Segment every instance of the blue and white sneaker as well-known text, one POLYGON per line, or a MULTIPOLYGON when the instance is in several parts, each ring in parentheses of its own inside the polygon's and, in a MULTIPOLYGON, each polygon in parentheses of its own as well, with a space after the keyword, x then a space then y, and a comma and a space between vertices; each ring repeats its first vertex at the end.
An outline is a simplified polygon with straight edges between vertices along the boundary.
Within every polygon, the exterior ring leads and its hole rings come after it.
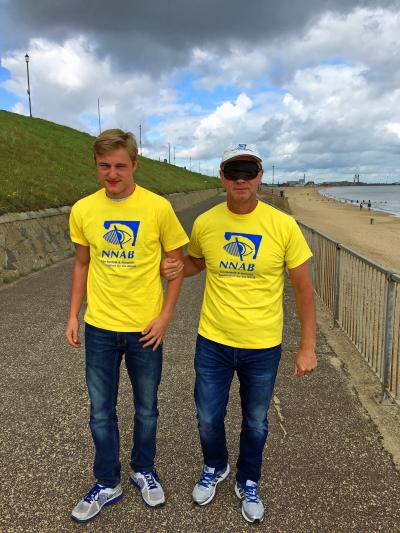
POLYGON ((98 483, 96 483, 75 507, 72 512, 71 516, 76 522, 84 523, 96 517, 100 512, 103 506, 117 503, 123 496, 122 488, 120 484, 113 488, 106 487, 98 483))
POLYGON ((264 518, 264 506, 258 494, 258 484, 250 480, 247 480, 245 484, 240 484, 236 481, 235 488, 235 492, 237 496, 242 502, 242 514, 246 521, 253 523, 258 522, 262 522, 264 518))
POLYGON ((154 508, 160 507, 165 504, 165 495, 155 468, 151 471, 143 472, 132 472, 130 476, 130 483, 141 491, 142 498, 147 506, 154 508))
POLYGON ((223 470, 216 471, 215 469, 204 465, 200 479, 196 484, 193 490, 192 495, 194 502, 200 505, 205 505, 212 501, 216 492, 216 485, 225 479, 230 473, 229 463, 223 470))

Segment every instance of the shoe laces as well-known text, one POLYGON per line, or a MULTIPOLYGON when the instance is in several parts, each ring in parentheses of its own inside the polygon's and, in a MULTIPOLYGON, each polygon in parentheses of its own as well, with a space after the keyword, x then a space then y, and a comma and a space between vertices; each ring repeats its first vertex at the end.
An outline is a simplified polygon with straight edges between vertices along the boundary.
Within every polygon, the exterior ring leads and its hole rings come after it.
POLYGON ((257 488, 259 487, 255 486, 244 485, 241 487, 244 493, 245 498, 248 503, 259 503, 259 499, 257 491, 257 488))
POLYGON ((152 471, 145 472, 141 472, 145 478, 149 490, 152 490, 157 488, 157 483, 159 480, 158 476, 155 470, 152 471))
POLYGON ((208 472, 204 470, 203 471, 199 480, 198 484, 206 488, 208 488, 215 478, 216 477, 215 472, 208 472))
POLYGON ((84 499, 85 502, 90 503, 98 499, 99 494, 105 487, 97 483, 88 491, 88 492, 83 499, 84 499))

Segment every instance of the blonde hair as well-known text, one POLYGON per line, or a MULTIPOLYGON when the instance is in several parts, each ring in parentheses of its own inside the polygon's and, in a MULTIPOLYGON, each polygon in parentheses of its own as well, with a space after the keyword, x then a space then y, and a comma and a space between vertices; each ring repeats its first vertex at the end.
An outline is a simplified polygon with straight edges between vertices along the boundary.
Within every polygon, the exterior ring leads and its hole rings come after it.
POLYGON ((125 132, 119 129, 109 129, 102 132, 96 139, 93 146, 93 155, 96 162, 96 155, 102 155, 120 148, 125 148, 127 151, 132 161, 136 161, 138 154, 138 149, 136 140, 134 136, 131 132, 125 132))

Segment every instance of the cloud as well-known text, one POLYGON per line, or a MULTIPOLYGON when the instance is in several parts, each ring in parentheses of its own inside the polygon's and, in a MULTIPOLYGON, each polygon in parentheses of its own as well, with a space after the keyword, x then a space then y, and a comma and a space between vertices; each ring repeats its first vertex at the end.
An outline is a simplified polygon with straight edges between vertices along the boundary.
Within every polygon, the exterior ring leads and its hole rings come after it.
MULTIPOLYGON (((59 44, 43 39, 32 39, 29 44, 30 52, 30 71, 33 114, 56 122, 70 125, 79 129, 88 129, 97 133, 97 127, 91 126, 86 117, 95 116, 97 125, 97 99, 100 98, 103 128, 114 126, 137 129, 140 122, 145 123, 150 113, 164 113, 172 110, 175 97, 173 91, 166 89, 164 79, 157 84, 147 74, 135 74, 114 72, 110 58, 106 57, 101 61, 94 59, 95 48, 86 37, 76 37, 59 44)), ((3 82, 2 87, 19 96, 24 103, 24 109, 27 114, 26 89, 26 67, 21 50, 10 53, 2 57, 2 66, 12 72, 12 78, 3 82)))
POLYGON ((400 123, 395 123, 391 122, 386 124, 386 128, 390 133, 394 133, 400 140, 400 123))
POLYGON ((193 133, 193 148, 191 151, 194 158, 206 158, 208 154, 213 153, 222 151, 225 146, 233 142, 237 141, 238 136, 246 134, 248 129, 248 115, 252 105, 251 99, 245 94, 240 94, 234 103, 230 102, 226 102, 221 105, 212 113, 202 118, 199 122, 193 133))
POLYGON ((398 168, 400 109, 400 40, 400 7, 398 2, 311 1, 306 3, 283 0, 279 3, 257 0, 244 4, 235 0, 228 2, 194 1, 189 4, 183 1, 134 3, 125 1, 117 5, 90 0, 79 6, 76 0, 53 2, 49 0, 32 3, 25 0, 0 1, 0 14, 7 14, 0 24, 1 45, 9 50, 2 53, 2 64, 11 74, 2 86, 20 98, 14 109, 27 113, 25 51, 30 51, 33 115, 97 133, 97 98, 100 97, 103 128, 117 126, 137 132, 142 124, 144 153, 158 159, 165 157, 168 145, 175 146, 179 162, 186 165, 189 158, 201 160, 203 165, 218 166, 219 155, 226 146, 234 142, 256 142, 269 169, 273 163, 282 176, 301 175, 305 172, 321 178, 350 178, 357 164, 374 180, 382 172, 397 176, 398 168))
MULTIPOLYGON (((225 0, 218 2, 211 0, 174 0, 170 2, 163 0, 149 0, 145 2, 133 2, 126 0, 117 4, 103 0, 88 0, 84 2, 77 0, 42 0, 35 2, 28 0, 9 0, 3 3, 7 6, 7 21, 1 29, 12 47, 27 45, 31 36, 40 36, 59 43, 79 35, 84 35, 97 45, 96 49, 99 58, 109 55, 122 67, 158 75, 175 67, 180 67, 186 63, 194 48, 201 47, 222 49, 231 43, 248 43, 255 47, 267 40, 299 32, 327 10, 349 12, 360 3, 355 0, 310 0, 306 2, 253 0, 244 4, 242 0, 225 0)), ((373 6, 379 3, 372 0, 363 0, 363 5, 373 6)))

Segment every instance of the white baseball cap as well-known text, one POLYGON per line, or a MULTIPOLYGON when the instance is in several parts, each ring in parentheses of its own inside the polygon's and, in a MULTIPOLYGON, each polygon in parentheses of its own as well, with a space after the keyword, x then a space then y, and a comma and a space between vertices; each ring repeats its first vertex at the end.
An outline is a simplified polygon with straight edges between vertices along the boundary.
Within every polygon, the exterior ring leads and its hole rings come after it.
POLYGON ((220 166, 222 167, 226 162, 237 157, 242 156, 246 156, 253 157, 261 163, 262 159, 255 145, 253 144, 238 144, 236 145, 227 147, 224 151, 222 157, 220 166))

